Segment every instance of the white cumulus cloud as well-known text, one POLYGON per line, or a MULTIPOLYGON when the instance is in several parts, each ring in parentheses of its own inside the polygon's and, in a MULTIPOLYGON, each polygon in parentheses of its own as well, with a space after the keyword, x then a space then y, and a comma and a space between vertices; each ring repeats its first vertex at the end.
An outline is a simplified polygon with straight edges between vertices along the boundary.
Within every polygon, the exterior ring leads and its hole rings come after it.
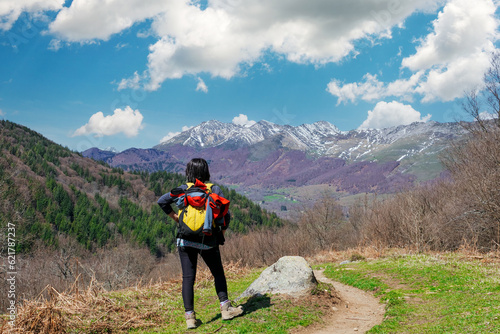
POLYGON ((52 39, 49 44, 48 49, 52 51, 56 52, 61 49, 62 45, 61 46, 61 41, 57 39, 52 39))
MULTIPOLYGON (((180 134, 182 133, 180 132, 170 132, 160 140, 160 144, 166 142, 171 139, 180 134)), ((192 126, 183 126, 182 128, 182 132, 187 131, 192 128, 194 127, 192 126)))
POLYGON ((291 62, 320 65, 331 62, 336 62, 351 54, 356 54, 354 41, 366 38, 387 38, 389 29, 398 24, 416 10, 437 1, 406 1, 395 8, 389 9, 386 3, 376 0, 352 0, 348 3, 343 1, 319 0, 306 1, 290 0, 267 1, 259 0, 248 2, 229 0, 214 0, 209 2, 209 7, 203 10, 184 1, 173 1, 170 9, 156 17, 152 27, 161 38, 158 42, 151 46, 147 71, 150 81, 146 88, 152 90, 158 89, 163 81, 204 72, 210 73, 214 77, 230 78, 241 73, 242 67, 253 65, 269 50, 282 55, 291 62))
POLYGON ((87 123, 75 131, 73 135, 74 136, 93 134, 99 137, 102 136, 108 136, 115 135, 119 133, 123 133, 128 137, 134 137, 138 135, 139 131, 142 127, 143 115, 137 110, 133 110, 129 105, 123 110, 119 108, 115 109, 112 115, 104 116, 103 112, 98 112, 92 115, 87 123))
POLYGON ((265 53, 269 51, 279 54, 292 62, 320 65, 341 60, 347 56, 356 54, 355 42, 362 39, 391 38, 391 27, 400 26, 404 19, 419 10, 435 9, 443 0, 388 1, 370 0, 333 1, 329 0, 280 0, 270 1, 210 0, 205 8, 201 7, 198 1, 184 0, 74 0, 70 7, 62 9, 50 26, 50 31, 59 38, 68 41, 79 42, 93 40, 105 40, 137 23, 148 19, 152 20, 150 35, 159 39, 150 46, 146 70, 140 75, 149 78, 143 85, 150 90, 157 90, 165 80, 179 78, 185 75, 197 75, 203 72, 216 77, 229 78, 242 73, 244 68, 260 61, 265 53))
POLYGON ((252 125, 256 124, 256 122, 252 120, 249 120, 247 115, 241 114, 239 114, 239 115, 233 118, 232 123, 236 125, 247 127, 251 127, 252 125))
POLYGON ((433 31, 424 38, 420 46, 418 46, 415 54, 402 60, 402 65, 413 70, 419 70, 426 69, 441 65, 445 65, 465 57, 469 58, 475 56, 478 51, 491 51, 493 42, 497 37, 496 30, 498 26, 498 21, 495 17, 496 6, 492 0, 451 0, 446 5, 433 23, 433 31))
POLYGON ((382 82, 374 75, 367 73, 362 81, 344 84, 335 78, 327 85, 327 91, 338 98, 338 103, 354 102, 358 99, 369 101, 391 97, 397 97, 407 101, 412 101, 415 95, 421 96, 421 102, 442 101, 450 101, 463 96, 464 92, 478 86, 482 83, 484 73, 488 69, 490 56, 495 49, 494 44, 498 39, 499 20, 495 17, 496 5, 492 0, 449 0, 433 23, 433 29, 428 35, 421 39, 414 54, 403 59, 401 64, 402 68, 407 68, 413 72, 409 78, 401 78, 393 82, 387 83, 382 82))
POLYGON ((478 86, 482 83, 484 74, 490 65, 489 61, 491 54, 495 49, 494 43, 498 38, 497 29, 500 23, 495 16, 496 6, 492 0, 451 0, 445 7, 433 24, 434 31, 427 35, 418 48, 416 54, 402 60, 402 66, 407 67, 412 70, 428 70, 427 76, 415 91, 423 96, 422 102, 428 102, 436 100, 449 101, 462 96, 463 92, 478 86))
POLYGON ((144 78, 136 71, 133 76, 127 79, 122 79, 118 84, 118 89, 119 91, 127 88, 135 89, 139 89, 141 87, 141 83, 144 78))
POLYGON ((412 101, 415 90, 423 73, 424 72, 420 71, 411 76, 409 79, 399 79, 393 82, 387 84, 378 80, 377 76, 368 73, 363 77, 364 81, 357 83, 356 82, 344 84, 334 78, 327 86, 327 91, 331 94, 338 97, 337 104, 350 102, 353 103, 359 98, 365 101, 371 102, 389 97, 401 97, 403 100, 412 101))
POLYGON ((58 14, 56 18, 49 26, 50 32, 67 41, 74 42, 85 42, 91 40, 108 40, 111 36, 131 27, 135 23, 143 21, 154 16, 163 10, 167 5, 166 1, 156 0, 74 0, 70 7, 63 8, 58 14))
POLYGON ((482 85, 484 74, 490 66, 490 62, 491 54, 486 52, 478 52, 471 56, 457 59, 443 67, 436 68, 429 71, 426 77, 415 90, 415 91, 423 96, 422 102, 430 102, 438 100, 443 101, 450 101, 463 96, 464 92, 475 88, 482 85))
POLYGON ((368 73, 364 77, 364 82, 360 83, 353 83, 343 84, 339 81, 334 79, 327 86, 327 91, 331 94, 338 97, 337 104, 349 102, 354 103, 360 95, 362 99, 368 101, 377 100, 381 98, 385 95, 384 91, 386 90, 383 83, 378 80, 376 75, 372 75, 368 73))
POLYGON ((201 91, 205 93, 208 93, 208 88, 204 81, 199 77, 198 76, 198 81, 196 89, 196 91, 201 91))
POLYGON ((412 106, 403 104, 399 102, 395 101, 387 103, 387 102, 382 101, 377 103, 373 110, 368 111, 367 119, 360 125, 359 129, 378 129, 401 125, 406 125, 415 122, 427 122, 431 117, 430 113, 424 117, 422 117, 420 112, 416 111, 412 106))
POLYGON ((34 13, 34 14, 43 12, 44 11, 57 11, 63 8, 64 0, 2 0, 0 3, 0 30, 10 30, 19 17, 23 12, 34 13))

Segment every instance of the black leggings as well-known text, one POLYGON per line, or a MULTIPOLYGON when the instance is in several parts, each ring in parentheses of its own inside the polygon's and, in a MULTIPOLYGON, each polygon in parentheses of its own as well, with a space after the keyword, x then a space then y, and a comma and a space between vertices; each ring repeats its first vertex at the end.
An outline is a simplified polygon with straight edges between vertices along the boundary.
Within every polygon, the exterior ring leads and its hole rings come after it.
POLYGON ((194 310, 194 284, 196 275, 198 255, 199 253, 210 270, 214 278, 215 287, 218 298, 222 302, 228 300, 227 289, 227 285, 219 249, 218 246, 207 250, 201 250, 190 247, 178 247, 183 276, 182 287, 182 294, 185 310, 187 312, 194 310))

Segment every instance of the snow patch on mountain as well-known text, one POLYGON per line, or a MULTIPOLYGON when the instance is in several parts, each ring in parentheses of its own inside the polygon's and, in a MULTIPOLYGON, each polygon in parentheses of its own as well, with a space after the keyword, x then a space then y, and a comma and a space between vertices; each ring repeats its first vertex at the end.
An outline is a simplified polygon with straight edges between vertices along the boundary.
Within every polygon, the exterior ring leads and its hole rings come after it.
POLYGON ((211 120, 200 124, 158 145, 157 148, 162 148, 178 144, 199 148, 215 147, 220 146, 241 147, 250 146, 268 139, 272 138, 277 135, 281 135, 287 139, 287 146, 292 149, 309 150, 324 150, 323 142, 330 137, 340 134, 341 132, 338 128, 328 122, 323 121, 312 124, 304 124, 297 127, 286 125, 280 125, 265 121, 261 121, 249 127, 230 123, 225 123, 215 120, 211 120))
POLYGON ((421 122, 381 129, 361 129, 349 131, 341 131, 334 125, 326 121, 321 121, 311 124, 303 124, 298 126, 280 125, 263 120, 248 127, 240 125, 212 120, 200 124, 183 132, 154 148, 161 150, 179 144, 199 149, 218 147, 226 149, 235 149, 251 146, 269 140, 275 140, 284 148, 302 151, 317 157, 325 156, 336 157, 351 161, 372 160, 379 160, 382 152, 382 156, 389 154, 387 150, 397 150, 398 157, 391 157, 395 160, 399 161, 434 148, 440 143, 464 134, 464 130, 456 123, 421 122))

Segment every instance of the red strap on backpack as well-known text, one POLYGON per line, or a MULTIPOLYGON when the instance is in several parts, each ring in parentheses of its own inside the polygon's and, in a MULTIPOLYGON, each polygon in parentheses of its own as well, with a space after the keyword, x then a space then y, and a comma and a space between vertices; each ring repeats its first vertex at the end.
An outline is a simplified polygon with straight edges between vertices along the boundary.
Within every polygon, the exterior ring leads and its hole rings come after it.
POLYGON ((195 181, 194 187, 200 188, 201 189, 205 191, 206 192, 207 192, 207 188, 206 184, 205 184, 197 179, 195 181))
POLYGON ((210 205, 213 211, 214 217, 216 219, 224 216, 227 214, 230 202, 229 200, 216 194, 211 193, 213 194, 209 194, 210 199, 210 205))

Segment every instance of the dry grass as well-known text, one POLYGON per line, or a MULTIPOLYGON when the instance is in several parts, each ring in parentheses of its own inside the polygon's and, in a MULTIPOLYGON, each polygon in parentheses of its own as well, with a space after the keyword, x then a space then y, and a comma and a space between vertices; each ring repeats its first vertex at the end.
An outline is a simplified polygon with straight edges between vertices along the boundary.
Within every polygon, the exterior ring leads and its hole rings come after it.
MULTIPOLYGON (((179 312, 178 307, 166 301, 180 300, 181 292, 181 276, 164 282, 141 284, 118 291, 109 292, 100 284, 94 280, 83 290, 76 280, 70 290, 61 293, 49 285, 36 299, 25 301, 18 311, 15 327, 10 333, 37 333, 46 334, 68 333, 76 331, 83 333, 125 333, 133 329, 152 329, 174 321, 179 312)), ((412 248, 379 248, 371 246, 368 247, 357 247, 342 251, 331 250, 318 252, 306 258, 311 265, 317 265, 325 263, 337 263, 345 260, 362 259, 374 259, 393 256, 402 256, 416 253, 412 248)), ((472 259, 488 263, 500 263, 500 251, 485 253, 480 252, 474 247, 465 245, 455 254, 466 259, 472 259)), ((253 269, 240 261, 226 264, 225 270, 228 280, 232 281, 237 280, 249 274, 253 269)), ((201 261, 197 276, 197 288, 205 288, 213 285, 213 279, 208 269, 201 261)), ((319 303, 316 298, 323 300, 323 296, 316 296, 310 301, 311 305, 319 303)), ((333 294, 324 302, 332 303, 333 294)), ((0 329, 5 329, 7 325, 5 320, 0 329)), ((438 256, 446 253, 432 252, 438 256)))
POLYGON ((326 193, 319 197, 312 207, 305 209, 296 215, 296 221, 288 224, 283 227, 274 229, 256 229, 244 235, 232 235, 226 239, 226 243, 222 248, 221 252, 225 261, 241 261, 242 265, 253 267, 260 267, 270 265, 283 256, 312 256, 320 252, 345 249, 357 245, 359 236, 357 229, 344 215, 337 199, 326 193))
MULTIPOLYGON (((238 279, 244 276, 249 274, 253 269, 249 266, 243 264, 241 260, 235 262, 231 261, 224 265, 225 276, 227 280, 233 280, 238 279)), ((203 262, 204 261, 199 261, 198 268, 196 275, 196 285, 201 286, 205 286, 213 284, 213 277, 209 269, 203 262)))
POLYGON ((414 253, 411 249, 393 248, 383 247, 385 248, 378 248, 374 246, 358 246, 347 250, 337 251, 333 250, 327 251, 322 251, 307 257, 306 260, 312 265, 318 265, 326 263, 337 263, 348 260, 350 261, 365 260, 369 260, 387 257, 414 253))
POLYGON ((138 298, 134 301, 135 305, 128 303, 122 304, 111 298, 107 297, 107 293, 97 282, 93 281, 85 291, 79 291, 76 283, 70 291, 61 293, 47 285, 46 294, 41 294, 39 298, 31 301, 25 301, 19 310, 13 333, 65 333, 73 329, 77 329, 95 333, 114 332, 124 332, 132 328, 145 328, 157 325, 155 320, 161 318, 158 308, 153 308, 145 312, 144 309, 148 299, 138 298))
MULTIPOLYGON (((167 303, 157 302, 166 298, 177 299, 181 297, 181 277, 158 283, 138 284, 134 287, 112 292, 105 290, 102 285, 94 280, 84 289, 79 288, 79 283, 77 279, 67 292, 60 292, 48 285, 38 297, 32 300, 26 300, 18 310, 15 326, 9 333, 48 334, 68 333, 74 330, 86 333, 124 333, 135 328, 153 328, 171 320, 175 312, 167 303)), ((250 268, 237 263, 230 263, 225 266, 226 277, 230 280, 241 278, 250 272, 250 268)), ((197 287, 203 287, 213 284, 213 279, 209 270, 203 265, 197 273, 197 287)), ((4 329, 8 326, 5 321, 0 328, 4 329)))
POLYGON ((450 172, 450 178, 436 182, 421 185, 384 200, 378 200, 359 202, 350 209, 350 219, 353 226, 359 226, 365 245, 373 245, 378 247, 409 248, 416 252, 429 251, 452 251, 465 247, 472 248, 485 252, 494 251, 500 248, 500 128, 492 128, 485 132, 474 133, 468 141, 453 146, 443 160, 450 172))

